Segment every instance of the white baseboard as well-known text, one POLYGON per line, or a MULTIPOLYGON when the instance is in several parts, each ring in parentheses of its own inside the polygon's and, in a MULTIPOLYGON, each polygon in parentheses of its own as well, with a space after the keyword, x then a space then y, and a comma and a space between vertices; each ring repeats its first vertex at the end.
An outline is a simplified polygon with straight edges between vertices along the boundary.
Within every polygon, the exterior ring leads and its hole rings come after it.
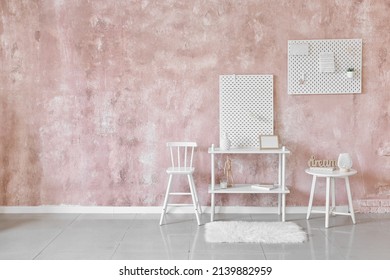
MULTIPOLYGON (((98 206, 84 206, 62 205, 45 205, 41 206, 0 206, 0 213, 6 214, 7 213, 35 213, 40 214, 44 213, 51 214, 49 213, 58 214, 74 213, 85 214, 146 214, 161 213, 161 206, 134 207, 98 206)), ((215 213, 260 214, 277 214, 277 207, 256 207, 234 206, 215 206, 215 213)), ((307 213, 307 207, 299 206, 286 207, 286 214, 300 214, 307 213)), ((193 213, 193 209, 189 207, 169 207, 167 212, 174 213, 193 213)), ((204 213, 211 213, 211 206, 204 206, 202 209, 204 213)), ((347 206, 339 206, 336 210, 342 212, 347 210, 347 206)), ((323 210, 325 207, 313 207, 313 210, 323 210)))

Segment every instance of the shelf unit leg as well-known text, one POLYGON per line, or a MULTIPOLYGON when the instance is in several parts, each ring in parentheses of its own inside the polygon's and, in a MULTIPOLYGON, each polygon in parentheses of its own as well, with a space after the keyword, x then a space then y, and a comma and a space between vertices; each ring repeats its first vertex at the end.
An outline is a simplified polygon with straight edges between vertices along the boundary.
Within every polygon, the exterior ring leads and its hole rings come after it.
POLYGON ((279 175, 281 182, 281 188, 283 192, 282 195, 282 219, 283 223, 285 221, 286 203, 286 197, 285 190, 286 192, 285 179, 285 168, 286 160, 285 162, 286 156, 285 152, 284 154, 285 147, 284 146, 282 147, 283 153, 278 155, 282 157, 279 160, 280 164, 279 171, 279 175))
POLYGON ((215 195, 213 192, 211 195, 211 222, 215 221, 214 220, 215 206, 215 195))
MULTIPOLYGON (((214 220, 215 206, 215 195, 214 191, 215 187, 215 169, 214 171, 215 165, 215 156, 213 152, 211 154, 211 222, 215 221, 214 220)), ((214 149, 214 143, 212 146, 212 152, 214 149)))

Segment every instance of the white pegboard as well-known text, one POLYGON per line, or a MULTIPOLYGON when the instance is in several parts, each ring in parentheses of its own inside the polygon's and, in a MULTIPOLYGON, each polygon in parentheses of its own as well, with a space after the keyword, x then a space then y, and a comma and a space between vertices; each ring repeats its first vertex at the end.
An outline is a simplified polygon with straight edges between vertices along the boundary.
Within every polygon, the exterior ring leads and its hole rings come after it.
POLYGON ((332 40, 288 40, 288 94, 348 94, 361 93, 362 67, 362 39, 334 39, 332 40), (346 68, 353 67, 355 71, 352 79, 346 77, 346 68), (334 64, 334 67, 325 67, 319 63, 325 54, 328 57, 327 66, 334 64), (333 56, 334 62, 328 60, 333 56))
POLYGON ((220 144, 225 132, 227 133, 233 147, 259 147, 259 135, 272 135, 274 127, 273 110, 273 75, 220 75, 219 79, 220 97, 220 144))

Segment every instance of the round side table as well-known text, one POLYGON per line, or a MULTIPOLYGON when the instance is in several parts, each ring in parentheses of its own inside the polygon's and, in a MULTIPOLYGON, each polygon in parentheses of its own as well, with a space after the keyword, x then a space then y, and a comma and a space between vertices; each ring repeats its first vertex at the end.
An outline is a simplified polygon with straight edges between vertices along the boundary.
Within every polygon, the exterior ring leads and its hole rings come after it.
POLYGON ((328 228, 329 226, 329 215, 346 215, 351 217, 353 223, 355 224, 355 217, 353 207, 349 181, 349 176, 355 175, 358 172, 352 168, 348 171, 333 170, 335 171, 318 170, 306 169, 305 172, 313 176, 312 182, 309 202, 307 215, 307 219, 309 219, 311 213, 325 213, 325 227, 328 228), (334 211, 335 209, 335 178, 345 178, 345 186, 348 198, 348 202, 349 212, 338 212, 334 211), (317 177, 322 177, 326 178, 326 200, 325 211, 312 210, 312 206, 313 200, 316 184, 317 177), (330 196, 332 194, 332 209, 329 204, 330 196))

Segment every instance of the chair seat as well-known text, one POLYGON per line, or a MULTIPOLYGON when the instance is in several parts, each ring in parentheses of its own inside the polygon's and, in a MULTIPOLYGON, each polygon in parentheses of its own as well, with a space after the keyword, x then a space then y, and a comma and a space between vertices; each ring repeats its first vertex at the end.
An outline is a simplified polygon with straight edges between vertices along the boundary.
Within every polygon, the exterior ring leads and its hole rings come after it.
POLYGON ((195 170, 195 168, 193 167, 171 167, 166 170, 166 172, 169 174, 185 174, 183 175, 189 174, 193 174, 195 170))

